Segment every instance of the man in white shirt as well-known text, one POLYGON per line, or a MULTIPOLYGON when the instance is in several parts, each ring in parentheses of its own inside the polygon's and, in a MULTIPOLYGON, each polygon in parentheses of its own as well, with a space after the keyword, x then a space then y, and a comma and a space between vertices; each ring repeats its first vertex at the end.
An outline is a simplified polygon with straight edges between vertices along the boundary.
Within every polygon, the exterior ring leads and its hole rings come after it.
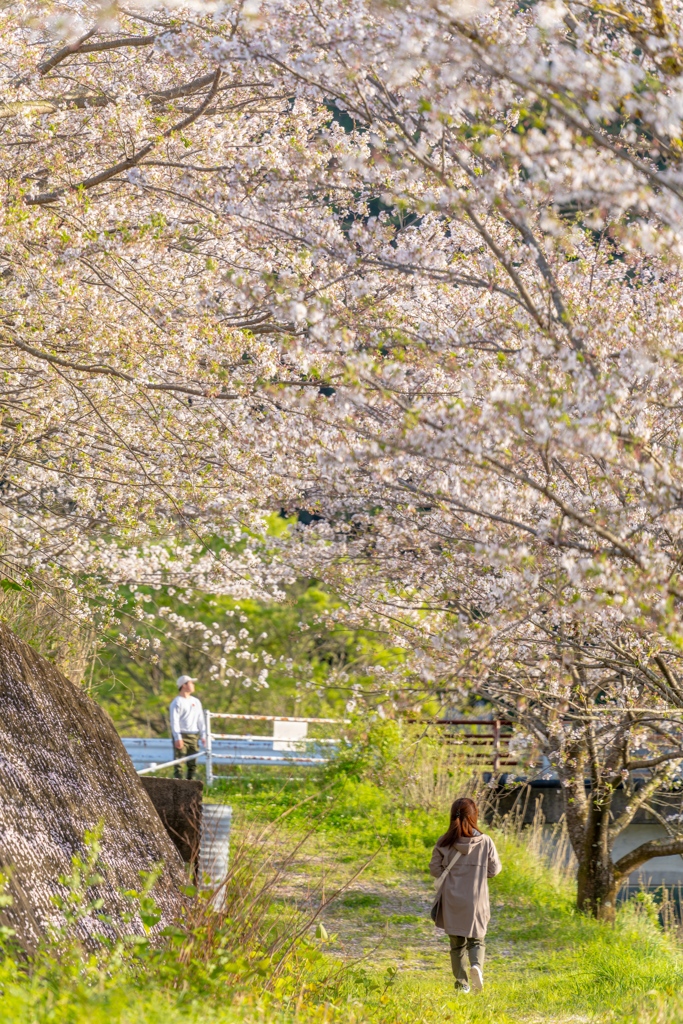
MULTIPOLYGON (((170 722, 174 748, 174 758, 186 757, 199 752, 199 741, 204 747, 206 743, 206 730, 203 710, 200 700, 193 696, 196 679, 183 674, 177 679, 178 695, 170 704, 170 722)), ((196 757, 187 762, 187 779, 193 779, 196 774, 196 757)), ((176 764, 174 768, 174 778, 182 778, 182 765, 176 764)))

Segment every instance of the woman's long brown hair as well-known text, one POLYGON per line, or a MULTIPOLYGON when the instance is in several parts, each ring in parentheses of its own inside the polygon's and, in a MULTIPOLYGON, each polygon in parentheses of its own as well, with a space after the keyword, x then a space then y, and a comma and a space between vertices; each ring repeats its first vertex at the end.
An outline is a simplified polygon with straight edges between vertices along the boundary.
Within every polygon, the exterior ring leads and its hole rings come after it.
POLYGON ((477 828, 478 818, 478 809, 473 799, 463 797, 455 800, 451 807, 450 816, 450 825, 448 830, 438 841, 437 846, 452 846, 463 838, 471 838, 477 828))

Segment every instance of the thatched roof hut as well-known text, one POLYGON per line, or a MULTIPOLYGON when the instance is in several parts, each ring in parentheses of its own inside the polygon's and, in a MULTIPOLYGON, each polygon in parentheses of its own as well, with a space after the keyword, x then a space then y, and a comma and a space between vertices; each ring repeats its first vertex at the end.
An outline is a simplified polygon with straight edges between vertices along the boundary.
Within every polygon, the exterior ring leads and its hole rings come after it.
MULTIPOLYGON (((84 852, 84 833, 102 824, 100 867, 104 881, 88 896, 104 899, 103 911, 113 918, 109 931, 120 933, 142 930, 139 920, 123 921, 123 912, 130 908, 123 891, 140 888, 140 871, 149 871, 159 864, 165 865, 153 892, 167 922, 181 909, 180 885, 185 881, 182 863, 139 779, 107 714, 87 695, 0 623, 0 869, 10 876, 7 890, 14 902, 2 912, 4 923, 14 928, 21 945, 31 951, 50 926, 64 924, 53 898, 68 891, 58 878, 70 872, 72 855, 84 852)), ((107 930, 92 916, 78 924, 82 939, 107 930)))

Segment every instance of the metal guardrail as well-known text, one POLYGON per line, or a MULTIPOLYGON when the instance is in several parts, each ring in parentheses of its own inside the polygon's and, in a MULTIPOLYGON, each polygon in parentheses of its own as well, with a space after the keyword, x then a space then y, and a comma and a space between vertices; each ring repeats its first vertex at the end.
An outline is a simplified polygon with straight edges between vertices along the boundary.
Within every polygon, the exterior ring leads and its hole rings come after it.
POLYGON ((212 718, 221 718, 239 720, 247 720, 281 722, 292 722, 312 724, 350 724, 350 720, 343 720, 327 718, 312 718, 246 714, 220 713, 208 712, 212 718))
POLYGON ((205 751, 202 751, 182 758, 178 758, 161 763, 152 762, 148 767, 141 769, 137 769, 137 775, 143 775, 150 772, 195 760, 197 760, 205 755, 205 751))
POLYGON ((214 782, 214 762, 235 765, 270 766, 287 765, 309 767, 325 765, 333 755, 341 742, 338 738, 316 738, 305 735, 309 724, 345 724, 336 719, 289 717, 262 715, 242 715, 205 711, 206 735, 206 748, 189 757, 168 759, 168 754, 175 751, 170 738, 143 738, 123 737, 122 741, 139 775, 184 763, 193 759, 205 758, 207 787, 214 782), (273 736, 241 734, 216 734, 212 729, 213 718, 274 722, 273 736), (282 723, 298 723, 301 729, 292 729, 282 723))
MULTIPOLYGON (((216 713, 205 710, 206 734, 206 783, 209 787, 214 781, 214 761, 232 764, 247 764, 269 766, 284 765, 313 766, 326 764, 330 757, 321 756, 326 752, 320 749, 320 742, 307 736, 308 724, 339 724, 338 720, 264 715, 247 715, 227 713, 216 713), (266 737, 255 735, 215 734, 212 730, 213 718, 228 720, 252 720, 273 722, 273 737, 266 737), (311 751, 307 747, 308 742, 314 745, 311 751)), ((332 745, 340 743, 336 739, 332 745)))

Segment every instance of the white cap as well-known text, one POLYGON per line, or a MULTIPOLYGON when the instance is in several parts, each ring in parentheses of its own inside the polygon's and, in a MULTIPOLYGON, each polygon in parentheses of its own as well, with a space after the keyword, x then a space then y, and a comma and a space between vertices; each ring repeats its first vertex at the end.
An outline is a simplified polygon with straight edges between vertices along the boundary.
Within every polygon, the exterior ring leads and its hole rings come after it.
POLYGON ((191 677, 187 675, 181 675, 177 680, 177 685, 178 689, 182 688, 186 683, 198 681, 196 677, 191 677))

